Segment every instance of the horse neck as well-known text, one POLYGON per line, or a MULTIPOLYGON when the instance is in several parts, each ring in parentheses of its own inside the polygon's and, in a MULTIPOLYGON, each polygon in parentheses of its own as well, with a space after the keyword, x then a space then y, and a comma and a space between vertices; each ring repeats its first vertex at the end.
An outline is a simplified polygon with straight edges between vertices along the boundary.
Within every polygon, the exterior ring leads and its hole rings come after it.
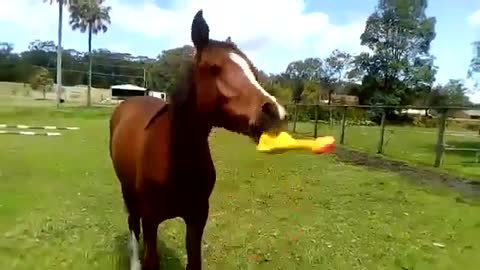
POLYGON ((208 137, 211 130, 213 128, 212 121, 210 121, 208 117, 194 110, 174 110, 171 118, 172 124, 172 138, 173 138, 175 147, 179 147, 181 148, 185 147, 190 150, 194 150, 199 146, 201 150, 208 142, 208 137))
POLYGON ((190 149, 194 149, 197 147, 203 147, 208 144, 208 137, 213 125, 209 113, 200 112, 196 107, 198 102, 196 102, 197 96, 194 69, 192 63, 188 63, 185 67, 185 74, 183 79, 181 79, 176 91, 173 95, 171 100, 172 104, 172 137, 176 143, 175 147, 187 147, 190 149))

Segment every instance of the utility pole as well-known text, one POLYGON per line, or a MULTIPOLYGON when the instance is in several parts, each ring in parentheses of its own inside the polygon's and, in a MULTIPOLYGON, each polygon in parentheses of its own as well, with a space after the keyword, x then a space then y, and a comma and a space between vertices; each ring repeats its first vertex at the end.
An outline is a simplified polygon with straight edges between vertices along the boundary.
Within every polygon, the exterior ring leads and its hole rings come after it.
POLYGON ((146 70, 144 66, 143 71, 143 73, 144 87, 147 88, 146 77, 146 70))
POLYGON ((57 60, 57 68, 56 72, 57 84, 57 100, 56 104, 57 106, 57 110, 60 106, 60 102, 62 85, 62 33, 63 11, 63 0, 59 0, 61 1, 58 1, 59 8, 58 13, 59 18, 58 23, 58 29, 57 60))

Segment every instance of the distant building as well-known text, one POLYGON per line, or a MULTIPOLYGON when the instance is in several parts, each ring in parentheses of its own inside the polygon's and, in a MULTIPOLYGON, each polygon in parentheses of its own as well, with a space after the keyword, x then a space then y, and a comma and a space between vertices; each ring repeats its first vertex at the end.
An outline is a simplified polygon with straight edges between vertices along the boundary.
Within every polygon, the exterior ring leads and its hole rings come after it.
POLYGON ((142 87, 130 84, 124 84, 122 85, 112 85, 111 88, 111 96, 119 99, 123 99, 134 96, 144 96, 147 89, 142 87))
MULTIPOLYGON (((358 96, 341 94, 332 94, 331 98, 332 100, 331 104, 344 105, 357 105, 359 104, 359 100, 358 96)), ((326 104, 328 104, 328 96, 325 95, 321 97, 320 102, 326 104)))
POLYGON ((167 100, 167 96, 165 92, 156 91, 130 84, 125 84, 121 85, 117 85, 111 86, 112 97, 114 97, 118 99, 123 99, 134 96, 142 96, 147 95, 155 97, 161 99, 165 101, 167 100))
POLYGON ((465 118, 472 119, 480 119, 480 110, 464 110, 463 112, 467 117, 465 118))

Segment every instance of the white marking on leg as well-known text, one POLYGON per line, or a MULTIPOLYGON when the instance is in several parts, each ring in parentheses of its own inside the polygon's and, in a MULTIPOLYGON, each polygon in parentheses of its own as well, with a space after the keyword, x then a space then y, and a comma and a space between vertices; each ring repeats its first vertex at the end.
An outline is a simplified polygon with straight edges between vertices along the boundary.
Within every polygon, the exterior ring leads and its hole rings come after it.
POLYGON ((132 230, 129 239, 129 245, 131 253, 130 260, 130 270, 141 270, 141 266, 139 258, 138 246, 138 242, 133 231, 132 230))
POLYGON ((285 119, 286 115, 286 111, 284 107, 277 102, 276 98, 268 93, 259 83, 255 78, 255 77, 250 67, 245 59, 239 55, 235 53, 231 52, 229 55, 230 59, 238 65, 243 71, 245 75, 248 79, 262 94, 270 99, 276 106, 281 120, 285 119))

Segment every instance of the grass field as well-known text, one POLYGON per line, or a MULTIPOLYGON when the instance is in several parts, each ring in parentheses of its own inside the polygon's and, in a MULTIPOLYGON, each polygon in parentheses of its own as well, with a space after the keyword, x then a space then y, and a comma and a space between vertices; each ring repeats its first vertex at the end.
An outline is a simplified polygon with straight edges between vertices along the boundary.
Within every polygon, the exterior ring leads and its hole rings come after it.
MULTIPOLYGON (((248 139, 220 130, 212 139, 212 149, 217 170, 217 184, 211 199, 211 214, 206 229, 203 249, 205 269, 471 269, 477 269, 480 262, 480 205, 458 199, 458 195, 446 190, 428 190, 411 184, 395 174, 356 167, 339 162, 332 156, 314 156, 309 153, 299 152, 273 156, 258 153, 248 139)), ((108 155, 108 116, 111 109, 65 109, 58 111, 46 108, 13 108, 4 106, 0 111, 1 122, 15 124, 56 125, 80 126, 79 131, 65 131, 62 137, 2 136, 0 140, 0 231, 0 269, 128 269, 127 242, 127 225, 119 188, 108 155)), ((171 219, 159 228, 159 244, 165 269, 182 269, 185 259, 183 222, 171 219)))
MULTIPOLYGON (((412 164, 432 167, 435 159, 435 147, 437 139, 437 128, 387 126, 384 139, 384 155, 390 158, 407 161, 412 164)), ((380 137, 380 127, 376 126, 347 126, 345 134, 345 145, 360 150, 371 153, 377 153, 378 145, 380 137)), ((480 181, 480 164, 475 163, 475 153, 471 152, 447 152, 444 157, 440 170, 444 170, 458 175, 476 178, 480 181)), ((480 149, 480 137, 477 132, 455 129, 446 130, 445 143, 460 148, 475 148, 480 149)), ((319 135, 334 135, 339 142, 342 127, 335 126, 331 129, 328 125, 322 124, 318 128, 319 135)), ((310 123, 297 123, 296 129, 299 133, 309 135, 313 134, 314 126, 310 123)))

